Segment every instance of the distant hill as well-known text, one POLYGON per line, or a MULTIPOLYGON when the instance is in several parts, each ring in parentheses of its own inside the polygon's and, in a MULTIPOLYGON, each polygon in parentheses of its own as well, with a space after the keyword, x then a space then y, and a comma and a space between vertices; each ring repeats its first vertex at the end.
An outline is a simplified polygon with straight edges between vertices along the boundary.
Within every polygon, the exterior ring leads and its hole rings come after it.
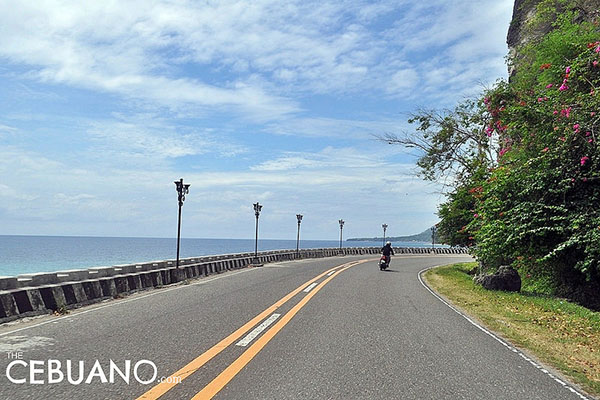
MULTIPOLYGON (((420 242, 431 243, 431 228, 430 228, 418 234, 406 236, 386 237, 386 241, 397 242, 420 242)), ((365 241, 382 242, 383 237, 372 237, 370 238, 350 238, 346 241, 365 241)), ((439 239, 436 231, 436 237, 435 239, 436 243, 439 243, 439 239)))

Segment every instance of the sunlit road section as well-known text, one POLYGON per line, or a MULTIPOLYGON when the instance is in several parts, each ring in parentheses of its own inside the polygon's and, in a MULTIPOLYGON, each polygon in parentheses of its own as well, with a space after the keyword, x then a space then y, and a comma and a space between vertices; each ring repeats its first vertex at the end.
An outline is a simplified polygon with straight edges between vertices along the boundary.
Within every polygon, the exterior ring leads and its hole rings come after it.
POLYGON ((65 316, 49 316, 0 326, 0 398, 25 399, 370 399, 585 399, 580 392, 450 307, 426 288, 419 279, 419 272, 429 267, 471 260, 468 256, 454 255, 443 256, 423 254, 396 256, 388 271, 379 271, 376 258, 369 256, 342 257, 284 262, 239 270, 150 291, 76 310, 65 316))

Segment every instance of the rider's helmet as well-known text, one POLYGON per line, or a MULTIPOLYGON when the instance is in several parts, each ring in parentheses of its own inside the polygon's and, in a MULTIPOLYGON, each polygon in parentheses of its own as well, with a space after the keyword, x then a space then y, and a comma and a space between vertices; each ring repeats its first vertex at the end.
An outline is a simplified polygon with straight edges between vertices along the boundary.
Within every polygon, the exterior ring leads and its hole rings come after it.
POLYGON ((388 241, 387 240, 386 245, 390 245, 391 247, 391 243, 392 242, 388 241))

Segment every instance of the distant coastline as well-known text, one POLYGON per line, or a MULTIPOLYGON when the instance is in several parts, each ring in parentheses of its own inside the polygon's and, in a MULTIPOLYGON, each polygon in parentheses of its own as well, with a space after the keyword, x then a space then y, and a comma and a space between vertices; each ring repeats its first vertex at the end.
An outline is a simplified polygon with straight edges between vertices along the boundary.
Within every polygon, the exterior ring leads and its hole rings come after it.
MULTIPOLYGON (((391 236, 385 238, 386 241, 397 242, 403 242, 426 243, 432 243, 431 227, 421 233, 407 236, 391 236)), ((346 240, 348 241, 374 242, 382 242, 384 239, 383 237, 373 237, 369 238, 350 238, 346 240)), ((436 233, 435 242, 440 244, 440 242, 436 233)))
MULTIPOLYGON (((431 243, 431 240, 427 241, 423 240, 417 240, 409 239, 406 237, 386 237, 385 240, 392 242, 415 243, 419 243, 424 244, 431 243)), ((358 241, 363 242, 381 242, 385 239, 382 237, 375 237, 371 238, 350 238, 345 241, 352 242, 358 241)))

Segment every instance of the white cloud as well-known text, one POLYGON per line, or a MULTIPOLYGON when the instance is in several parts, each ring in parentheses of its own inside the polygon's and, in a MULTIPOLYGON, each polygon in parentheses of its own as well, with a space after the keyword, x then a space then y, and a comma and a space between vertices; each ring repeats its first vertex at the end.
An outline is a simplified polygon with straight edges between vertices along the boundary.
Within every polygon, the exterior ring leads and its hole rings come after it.
POLYGON ((488 84, 507 74, 503 58, 507 52, 505 41, 513 4, 513 0, 505 0, 501 2, 475 2, 463 0, 450 2, 443 0, 421 3, 414 3, 386 34, 390 43, 396 43, 400 56, 406 61, 412 60, 412 68, 418 71, 424 81, 424 86, 412 96, 421 98, 424 94, 433 101, 446 98, 449 105, 466 96, 477 95, 471 89, 479 83, 488 84))
MULTIPOLYGON (((0 11, 2 25, 0 43, 0 55, 18 64, 25 64, 31 67, 29 75, 47 81, 121 94, 127 97, 138 98, 165 105, 176 106, 188 103, 210 107, 231 107, 256 118, 272 118, 296 111, 297 107, 293 101, 267 93, 259 87, 253 87, 241 81, 219 85, 212 85, 195 79, 170 77, 172 68, 177 67, 178 59, 160 58, 160 52, 171 47, 177 49, 180 39, 188 38, 194 31, 178 31, 179 27, 169 17, 179 16, 184 23, 189 20, 189 10, 203 16, 205 11, 192 7, 157 4, 153 7, 129 3, 79 3, 70 5, 69 11, 52 1, 29 7, 23 2, 18 7, 13 4, 0 11)), ((202 25, 197 23, 189 29, 201 29, 202 25)), ((180 49, 184 54, 194 49, 180 49)))
POLYGON ((296 211, 306 213, 306 237, 326 238, 337 233, 336 221, 341 217, 348 221, 348 235, 364 236, 373 225, 378 230, 383 218, 401 234, 415 233, 435 221, 436 188, 413 177, 414 167, 398 154, 399 150, 374 141, 373 134, 396 133, 406 126, 404 112, 426 107, 452 106, 464 93, 473 93, 480 83, 504 74, 504 38, 513 1, 376 1, 225 0, 216 2, 142 0, 68 3, 44 0, 35 2, 0 3, 0 80, 10 83, 11 93, 0 97, 8 109, 0 125, 0 210, 7 233, 85 234, 170 236, 175 202, 173 180, 182 177, 193 185, 184 210, 189 222, 186 235, 210 237, 252 237, 253 229, 252 201, 264 201, 264 237, 285 237, 289 215, 293 231, 296 211))
MULTIPOLYGON (((175 69, 218 65, 227 72, 248 70, 250 74, 259 74, 267 80, 277 82, 295 91, 352 93, 370 87, 388 91, 408 88, 415 77, 414 69, 397 70, 395 57, 388 54, 399 50, 426 53, 447 47, 460 59, 467 60, 486 49, 490 21, 506 12, 508 1, 490 7, 488 3, 438 1, 433 3, 383 2, 372 4, 364 2, 285 2, 265 0, 256 2, 228 1, 206 4, 185 1, 176 3, 154 2, 84 2, 69 5, 68 10, 60 3, 49 1, 29 6, 25 3, 7 5, 1 10, 0 55, 16 63, 27 64, 41 79, 111 92, 168 105, 190 103, 208 107, 238 107, 240 112, 274 118, 300 110, 295 101, 259 87, 249 85, 243 74, 232 82, 211 83, 197 79, 172 77, 175 69), (400 16, 397 27, 383 35, 367 27, 394 9, 400 16), (404 71, 411 79, 399 79, 404 71)), ((422 62, 420 71, 435 70, 438 66, 422 62)), ((488 53, 506 52, 505 45, 500 49, 488 49, 488 53)))
POLYGON ((389 85, 386 89, 387 93, 400 95, 405 94, 407 89, 411 89, 418 85, 419 81, 419 76, 416 70, 412 69, 403 69, 405 70, 400 70, 394 73, 389 83, 389 85))
POLYGON ((345 169, 358 168, 373 168, 380 167, 385 165, 383 160, 377 159, 371 154, 351 148, 336 148, 328 147, 318 153, 298 153, 290 152, 278 158, 264 162, 251 168, 251 170, 258 171, 285 171, 303 169, 307 169, 330 170, 334 168, 341 168, 345 169))
POLYGON ((20 192, 14 187, 9 186, 4 184, 0 184, 0 197, 8 203, 16 201, 30 201, 36 199, 36 196, 29 195, 25 193, 20 192))
MULTIPOLYGON (((253 237, 251 204, 257 200, 266 205, 260 221, 263 237, 280 238, 286 235, 287 217, 301 211, 306 214, 305 237, 326 238, 335 233, 335 226, 328 223, 342 217, 349 220, 348 235, 360 236, 366 233, 361 227, 380 224, 382 218, 395 225, 398 233, 412 233, 428 222, 421 217, 424 208, 434 209, 439 196, 426 183, 412 177, 412 166, 390 161, 392 153, 374 146, 370 149, 327 147, 315 153, 289 152, 265 161, 248 170, 205 172, 187 172, 181 176, 193 186, 185 204, 185 237, 253 237), (420 220, 410 222, 405 218, 409 214, 420 220)), ((36 234, 84 234, 115 235, 117 231, 127 235, 148 236, 171 236, 171 230, 164 230, 175 222, 176 214, 176 195, 172 180, 179 177, 173 171, 148 164, 145 168, 121 163, 105 169, 92 165, 69 166, 34 153, 3 149, 0 154, 0 173, 7 181, 0 186, 0 213, 10 217, 3 219, 8 232, 36 234), (30 222, 23 225, 24 218, 30 222)), ((428 219, 435 219, 431 210, 428 219)))
POLYGON ((17 129, 13 127, 1 124, 0 125, 0 132, 13 132, 17 131, 17 129))
POLYGON ((229 156, 241 154, 244 150, 238 146, 219 142, 212 132, 204 132, 197 130, 193 130, 186 133, 179 131, 174 127, 157 121, 144 121, 139 118, 129 118, 120 121, 111 120, 92 122, 88 132, 91 137, 94 148, 90 151, 102 153, 104 157, 109 154, 113 157, 141 157, 148 162, 160 162, 165 159, 210 153, 220 154, 229 156))
POLYGON ((393 132, 397 132, 400 126, 405 124, 404 119, 399 116, 397 119, 383 118, 373 120, 322 118, 291 118, 281 121, 270 123, 265 127, 265 131, 271 133, 281 135, 300 136, 318 138, 324 138, 329 137, 347 139, 373 139, 373 135, 379 135, 383 133, 393 132))

